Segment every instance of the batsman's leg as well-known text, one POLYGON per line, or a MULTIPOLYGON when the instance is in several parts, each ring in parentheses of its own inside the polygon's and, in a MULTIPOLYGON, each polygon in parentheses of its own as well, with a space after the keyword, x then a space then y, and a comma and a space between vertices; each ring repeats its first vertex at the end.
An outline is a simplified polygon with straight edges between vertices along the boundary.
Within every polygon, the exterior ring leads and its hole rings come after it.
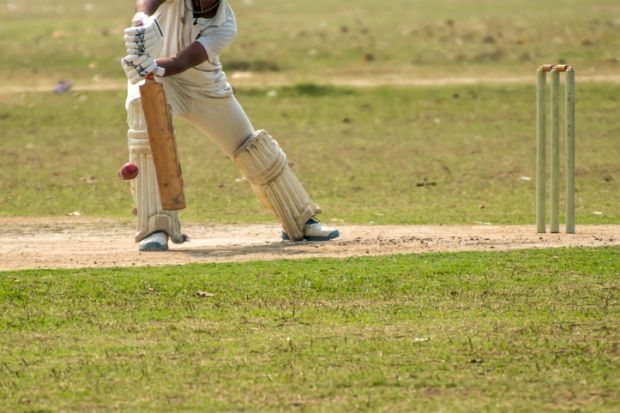
POLYGON ((339 236, 338 230, 319 223, 314 217, 321 212, 320 208, 314 203, 290 167, 286 155, 275 140, 265 130, 258 130, 236 151, 234 160, 236 164, 250 183, 255 193, 275 214, 279 219, 284 229, 283 239, 321 241, 333 239, 339 236))
POLYGON ((139 167, 138 177, 131 182, 131 188, 138 217, 138 231, 134 239, 139 243, 139 249, 144 251, 167 250, 168 237, 175 243, 185 242, 187 238, 181 231, 181 227, 177 212, 173 211, 164 211, 161 206, 156 176, 151 153, 145 120, 140 100, 136 99, 129 104, 127 120, 129 128, 128 135, 129 159, 139 167))
POLYGON ((319 207, 311 200, 308 194, 289 166, 286 156, 276 141, 265 130, 255 131, 245 112, 234 96, 224 98, 205 98, 201 101, 194 102, 193 110, 188 119, 194 123, 234 161, 248 181, 259 200, 277 216, 284 229, 283 239, 320 241, 336 238, 339 234, 338 230, 319 223, 314 217, 321 212, 319 207))

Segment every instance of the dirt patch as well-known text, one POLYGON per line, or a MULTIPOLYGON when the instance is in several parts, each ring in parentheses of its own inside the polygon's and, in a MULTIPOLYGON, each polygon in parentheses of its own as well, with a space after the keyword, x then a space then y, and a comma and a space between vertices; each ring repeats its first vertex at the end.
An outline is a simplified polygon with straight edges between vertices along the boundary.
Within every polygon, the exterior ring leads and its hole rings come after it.
POLYGON ((284 242, 279 239, 280 230, 276 224, 236 225, 210 225, 190 224, 183 228, 192 239, 189 243, 171 246, 171 251, 164 253, 139 253, 133 241, 134 227, 114 219, 68 217, 63 218, 0 218, 0 271, 24 269, 153 266, 194 263, 334 257, 338 258, 417 253, 469 251, 500 251, 531 248, 553 248, 575 246, 620 246, 620 225, 600 225, 578 226, 576 235, 558 234, 536 234, 534 226, 448 226, 344 225, 340 227, 342 235, 338 240, 322 243, 302 242, 298 243, 284 242))

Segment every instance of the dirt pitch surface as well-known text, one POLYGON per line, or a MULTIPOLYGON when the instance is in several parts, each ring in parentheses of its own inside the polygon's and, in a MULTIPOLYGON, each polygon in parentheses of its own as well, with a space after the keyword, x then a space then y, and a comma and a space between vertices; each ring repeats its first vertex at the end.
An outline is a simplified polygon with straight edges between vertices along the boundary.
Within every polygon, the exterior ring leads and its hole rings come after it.
POLYGON ((435 252, 478 251, 498 251, 531 248, 551 248, 575 246, 620 246, 620 225, 604 225, 578 226, 576 235, 558 234, 536 234, 534 226, 495 226, 487 225, 461 226, 425 225, 421 226, 373 225, 340 225, 341 237, 335 241, 321 243, 303 242, 296 243, 279 241, 279 226, 274 224, 236 225, 207 225, 191 224, 183 227, 192 240, 182 245, 171 245, 171 251, 164 253, 139 253, 133 241, 134 226, 114 219, 102 218, 65 217, 61 218, 0 218, 0 271, 30 269, 151 266, 214 262, 237 262, 253 260, 268 260, 331 257, 337 258, 435 252))

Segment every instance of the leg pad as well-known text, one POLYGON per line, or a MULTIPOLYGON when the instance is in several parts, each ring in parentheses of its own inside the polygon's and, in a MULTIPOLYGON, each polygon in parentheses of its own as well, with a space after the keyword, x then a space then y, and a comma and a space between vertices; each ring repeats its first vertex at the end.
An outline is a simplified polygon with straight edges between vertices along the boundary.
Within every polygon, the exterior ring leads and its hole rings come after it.
POLYGON ((131 183, 131 188, 138 216, 138 231, 135 237, 137 243, 156 231, 166 232, 174 243, 183 243, 186 239, 185 235, 181 233, 181 228, 178 214, 174 211, 164 211, 161 205, 154 165, 143 113, 139 100, 135 100, 130 103, 128 110, 128 119, 129 129, 128 134, 129 160, 137 165, 139 169, 139 174, 131 183))
POLYGON ((292 240, 300 240, 304 238, 304 225, 308 220, 321 212, 320 208, 313 202, 288 164, 286 156, 276 141, 265 130, 259 130, 252 135, 236 152, 234 161, 250 184, 260 200, 269 207, 280 220, 285 231, 292 240))

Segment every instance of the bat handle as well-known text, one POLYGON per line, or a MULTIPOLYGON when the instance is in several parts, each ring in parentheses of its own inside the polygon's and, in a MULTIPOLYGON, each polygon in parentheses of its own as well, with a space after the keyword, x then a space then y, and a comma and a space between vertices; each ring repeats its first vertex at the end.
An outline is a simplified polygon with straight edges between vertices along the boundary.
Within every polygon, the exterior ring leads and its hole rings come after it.
POLYGON ((155 80, 155 76, 154 72, 150 73, 145 77, 145 79, 147 82, 151 81, 149 82, 154 82, 155 80))

